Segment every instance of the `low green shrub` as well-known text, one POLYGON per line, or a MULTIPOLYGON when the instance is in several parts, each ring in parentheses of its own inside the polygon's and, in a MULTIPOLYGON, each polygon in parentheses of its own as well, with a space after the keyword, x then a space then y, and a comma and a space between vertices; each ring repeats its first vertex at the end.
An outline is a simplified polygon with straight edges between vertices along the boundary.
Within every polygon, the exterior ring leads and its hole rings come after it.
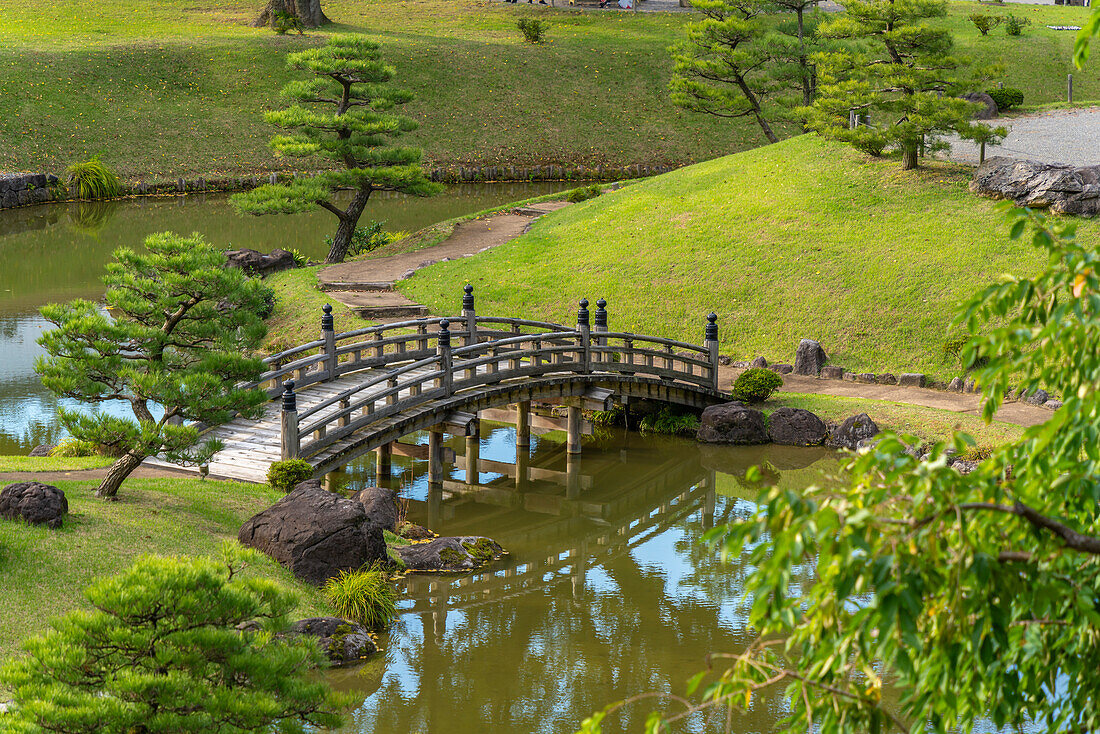
POLYGON ((643 417, 639 425, 639 430, 643 433, 653 433, 676 436, 694 437, 699 427, 699 418, 692 413, 678 413, 666 406, 656 412, 643 417))
POLYGON ((279 35, 283 35, 292 30, 297 32, 300 35, 304 35, 304 28, 302 22, 295 14, 285 11, 275 11, 274 16, 273 30, 279 35))
POLYGON ((777 373, 769 369, 761 368, 750 368, 741 374, 733 383, 732 392, 735 399, 751 403, 765 402, 783 383, 782 377, 777 373))
POLYGON ((999 111, 1004 111, 1022 105, 1024 100, 1024 95, 1021 90, 1013 88, 1004 88, 1002 89, 993 89, 987 90, 987 94, 993 99, 997 106, 999 111))
POLYGON ((121 185, 117 175, 111 168, 94 157, 88 161, 67 166, 68 180, 72 190, 79 199, 103 199, 118 196, 121 191, 121 185))
POLYGON ((603 192, 603 187, 599 184, 594 184, 589 186, 576 188, 570 191, 566 196, 566 200, 572 203, 577 203, 600 196, 603 192))
POLYGON ((272 463, 269 468, 267 475, 268 484, 274 489, 284 492, 290 492, 298 483, 308 480, 313 476, 314 470, 309 463, 301 459, 291 459, 272 463))
POLYGON ((981 13, 975 13, 968 16, 971 21, 979 31, 981 35, 988 35, 989 31, 1004 22, 1004 16, 992 15, 981 13))
POLYGON ((397 593, 382 571, 378 567, 365 570, 351 571, 343 571, 337 576, 329 579, 322 588, 322 592, 327 602, 338 616, 358 623, 369 629, 380 630, 389 627, 396 617, 396 605, 397 593))
POLYGON ((1005 19, 1006 33, 1011 36, 1021 36, 1023 28, 1031 24, 1030 19, 1015 16, 1010 13, 1005 19))
POLYGON ((537 44, 541 43, 550 24, 541 19, 535 18, 520 18, 517 22, 517 26, 523 34, 526 41, 533 44, 537 44))
POLYGON ((50 457, 70 458, 87 457, 94 456, 98 453, 96 445, 89 442, 70 437, 59 442, 50 452, 50 457))
MULTIPOLYGON (((358 227, 354 230, 348 252, 348 256, 360 255, 377 249, 408 235, 402 232, 390 233, 383 230, 385 221, 372 221, 365 225, 358 227)), ((328 235, 325 239, 325 247, 331 249, 333 242, 333 237, 328 235)))
POLYGON ((309 265, 309 260, 307 256, 297 249, 292 248, 288 250, 292 256, 297 267, 304 267, 309 265))

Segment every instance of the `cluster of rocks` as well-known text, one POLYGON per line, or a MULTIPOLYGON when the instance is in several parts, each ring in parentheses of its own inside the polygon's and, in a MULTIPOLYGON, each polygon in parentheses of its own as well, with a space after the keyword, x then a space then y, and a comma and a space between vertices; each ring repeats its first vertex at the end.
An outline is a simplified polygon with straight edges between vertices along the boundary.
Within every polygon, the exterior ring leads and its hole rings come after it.
POLYGON ((293 253, 283 249, 276 249, 267 254, 251 249, 246 248, 235 250, 229 250, 224 253, 227 259, 226 268, 239 268, 249 275, 254 276, 264 276, 268 274, 297 267, 293 253))
POLYGON ((9 484, 0 491, 0 518, 9 519, 21 519, 28 523, 47 526, 53 530, 62 527, 64 517, 68 512, 68 503, 64 492, 55 486, 34 481, 9 484))
POLYGON ((54 189, 60 184, 57 176, 50 174, 0 174, 0 209, 50 202, 55 199, 54 189))
POLYGON ((867 445, 880 432, 876 423, 865 413, 852 416, 837 424, 827 423, 808 410, 786 407, 779 408, 767 416, 761 411, 734 400, 734 402, 709 407, 703 411, 697 435, 698 440, 707 443, 746 445, 771 443, 793 446, 826 446, 853 450, 867 445))
POLYGON ((1019 205, 1035 208, 1048 208, 1055 213, 1091 217, 1100 212, 1100 166, 1077 167, 1069 165, 1017 159, 1001 156, 988 159, 978 167, 969 186, 973 193, 999 199, 1010 199, 1019 205))
POLYGON ((308 480, 301 483, 274 505, 247 520, 238 533, 240 544, 258 549, 288 568, 300 579, 318 585, 341 572, 358 569, 365 565, 389 562, 391 552, 410 571, 465 571, 481 567, 503 555, 504 551, 493 539, 477 537, 455 537, 435 538, 431 532, 418 526, 402 522, 399 501, 394 490, 372 487, 357 491, 346 498, 323 489, 319 480, 308 480), (413 541, 429 541, 386 547, 385 530, 413 541))

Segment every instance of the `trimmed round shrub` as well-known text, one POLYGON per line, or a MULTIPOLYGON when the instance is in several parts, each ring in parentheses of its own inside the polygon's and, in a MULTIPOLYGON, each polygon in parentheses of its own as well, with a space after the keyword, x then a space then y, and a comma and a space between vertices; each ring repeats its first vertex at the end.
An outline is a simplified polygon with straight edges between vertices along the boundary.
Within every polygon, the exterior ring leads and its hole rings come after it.
POLYGON ((783 383, 783 379, 779 374, 769 369, 761 368, 751 368, 742 373, 733 384, 732 392, 735 399, 751 403, 765 402, 783 383))
POLYGON ((1024 96, 1022 90, 1007 87, 1002 89, 993 89, 987 90, 987 94, 993 99, 999 111, 1003 111, 1023 104, 1024 96))
POLYGON ((310 479, 314 472, 312 465, 301 459, 293 459, 276 462, 270 465, 267 475, 268 484, 273 488, 285 492, 289 492, 299 483, 310 479))
POLYGON ((396 591, 380 569, 372 568, 367 570, 349 571, 341 571, 339 575, 328 579, 322 588, 322 592, 327 602, 338 616, 358 623, 369 629, 382 630, 390 626, 396 617, 396 591))

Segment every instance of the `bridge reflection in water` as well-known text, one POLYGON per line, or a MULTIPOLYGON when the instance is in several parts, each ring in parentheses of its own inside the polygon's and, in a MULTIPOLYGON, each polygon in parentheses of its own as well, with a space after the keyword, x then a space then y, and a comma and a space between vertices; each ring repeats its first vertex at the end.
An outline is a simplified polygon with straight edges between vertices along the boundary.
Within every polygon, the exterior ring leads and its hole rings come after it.
MULTIPOLYGON (((400 625, 381 641, 387 658, 360 677, 340 678, 338 685, 367 696, 350 731, 497 732, 571 732, 587 714, 629 694, 649 690, 683 691, 687 678, 704 667, 708 651, 738 652, 750 639, 738 601, 744 570, 737 562, 721 566, 714 551, 697 542, 707 527, 730 520, 756 488, 742 486, 735 477, 751 463, 770 462, 773 480, 788 475, 806 482, 826 453, 793 449, 772 457, 768 450, 704 449, 689 441, 619 433, 587 440, 572 491, 566 477, 569 457, 557 434, 533 438, 526 481, 518 481, 514 430, 487 425, 479 446, 482 469, 478 484, 468 485, 462 463, 465 440, 450 439, 456 466, 438 488, 427 481, 425 461, 394 458, 391 482, 410 498, 409 517, 447 535, 489 535, 503 544, 511 554, 482 573, 455 576, 413 575, 407 577, 400 625)), ((780 713, 775 702, 761 701, 739 731, 765 731, 780 713)), ((643 704, 617 717, 605 731, 636 730, 652 704, 643 704)), ((342 480, 353 484, 373 482, 374 462, 352 468, 342 480)), ((705 719, 695 718, 676 731, 710 731, 705 719)))

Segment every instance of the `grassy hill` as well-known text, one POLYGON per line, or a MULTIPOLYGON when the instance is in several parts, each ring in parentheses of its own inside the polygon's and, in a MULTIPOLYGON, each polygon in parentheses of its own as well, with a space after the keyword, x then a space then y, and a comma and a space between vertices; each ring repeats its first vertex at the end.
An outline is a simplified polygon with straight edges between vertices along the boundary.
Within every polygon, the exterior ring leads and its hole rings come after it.
MULTIPOLYGON (((418 272, 402 290, 440 314, 456 311, 464 282, 475 284, 479 313, 571 320, 579 298, 607 298, 611 327, 701 342, 705 313, 718 312, 723 351, 744 359, 763 354, 773 361, 791 359, 800 338, 820 339, 833 363, 858 371, 919 371, 947 376, 958 370, 943 359, 943 344, 958 303, 1006 271, 1027 275, 1038 269, 1042 259, 1028 244, 1010 241, 995 203, 967 192, 968 170, 935 161, 914 172, 902 172, 896 160, 872 160, 852 149, 811 136, 800 136, 769 146, 703 163, 640 182, 541 218, 526 236, 474 258, 439 264, 418 272)), ((1097 223, 1083 222, 1079 232, 1085 240, 1099 231, 1097 223)))
MULTIPOLYGON (((0 31, 0 170, 60 170, 65 164, 97 155, 129 177, 245 173, 288 165, 273 158, 265 143, 273 131, 260 119, 262 110, 283 104, 276 91, 289 77, 283 65, 286 52, 322 42, 332 32, 362 33, 381 41, 400 81, 418 96, 406 110, 423 123, 415 138, 436 165, 691 163, 760 145, 764 138, 749 120, 723 121, 678 110, 670 104, 666 89, 671 69, 666 48, 680 38, 690 14, 574 10, 479 0, 328 0, 324 7, 336 24, 304 36, 281 36, 248 25, 264 3, 255 0, 26 0, 5 6, 0 31), (514 22, 533 13, 552 23, 546 44, 525 44, 514 22)), ((1006 84, 1024 89, 1027 105, 1061 101, 1074 33, 1045 29, 1044 24, 1082 24, 1089 8, 1020 6, 997 8, 956 1, 946 22, 955 32, 961 47, 980 61, 1004 60, 1006 84), (1002 28, 983 38, 965 16, 976 11, 1024 15, 1034 22, 1019 39, 1006 36, 1002 28)), ((1100 99, 1100 77, 1078 73, 1076 85, 1078 99, 1100 99)))

